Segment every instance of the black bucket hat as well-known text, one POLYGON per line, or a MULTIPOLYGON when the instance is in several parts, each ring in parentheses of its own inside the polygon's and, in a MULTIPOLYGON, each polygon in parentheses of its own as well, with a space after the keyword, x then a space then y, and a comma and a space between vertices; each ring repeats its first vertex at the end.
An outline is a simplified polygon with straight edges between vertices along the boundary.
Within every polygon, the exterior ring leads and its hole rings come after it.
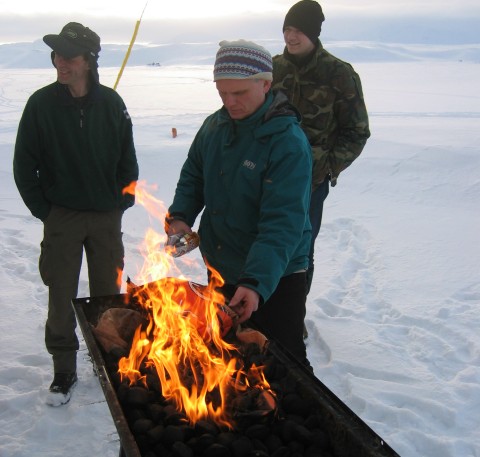
POLYGON ((73 58, 87 53, 92 57, 96 59, 98 58, 98 54, 101 49, 100 42, 100 37, 93 31, 79 23, 71 22, 63 27, 63 28, 59 35, 51 34, 43 36, 43 41, 58 54, 66 58, 73 58))
POLYGON ((77 57, 81 55, 87 55, 89 61, 91 74, 94 82, 99 84, 98 63, 99 51, 101 50, 100 41, 100 37, 93 31, 79 23, 71 22, 63 27, 62 31, 58 35, 50 34, 43 37, 44 42, 53 50, 51 58, 54 66, 54 52, 63 57, 68 59, 77 57))

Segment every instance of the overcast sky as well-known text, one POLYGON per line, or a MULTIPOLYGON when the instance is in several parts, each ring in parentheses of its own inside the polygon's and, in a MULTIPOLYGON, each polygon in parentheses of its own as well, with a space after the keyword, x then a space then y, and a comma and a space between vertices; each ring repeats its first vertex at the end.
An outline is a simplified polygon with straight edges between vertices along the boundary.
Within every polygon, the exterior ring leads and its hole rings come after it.
MULTIPOLYGON (((0 44, 17 41, 34 41, 49 33, 58 33, 64 24, 70 21, 81 22, 99 33, 103 42, 129 42, 136 22, 140 17, 146 5, 137 42, 146 42, 196 38, 200 41, 219 35, 230 39, 280 34, 284 16, 295 0, 243 0, 234 2, 226 0, 193 0, 173 1, 157 0, 142 1, 85 0, 74 2, 52 0, 30 1, 0 0, 0 44), (218 34, 211 34, 212 30, 218 29, 218 34)), ((362 36, 371 28, 370 24, 392 30, 388 17, 400 23, 399 17, 414 18, 415 27, 420 27, 433 17, 445 23, 438 27, 447 27, 459 19, 470 21, 480 19, 480 2, 476 0, 456 0, 451 2, 439 0, 377 0, 327 0, 320 2, 327 20, 322 30, 341 32, 347 32, 353 27, 359 29, 362 36)), ((457 24, 457 29, 462 30, 466 26, 457 24)), ((404 20, 405 26, 410 24, 410 20, 404 20)))
MULTIPOLYGON (((26 15, 51 14, 87 14, 95 16, 120 16, 132 18, 139 17, 146 4, 145 16, 152 18, 197 18, 239 14, 247 12, 258 14, 269 12, 280 12, 285 13, 296 1, 288 0, 244 0, 233 2, 222 0, 184 0, 180 2, 160 0, 139 1, 113 0, 84 0, 80 2, 68 2, 64 0, 24 1, 0 0, 0 15, 11 13, 26 15)), ((356 0, 327 0, 319 2, 326 11, 359 11, 379 14, 386 13, 406 13, 434 11, 442 12, 446 15, 457 15, 460 11, 469 12, 480 9, 478 0, 456 0, 451 2, 438 0, 364 0, 360 2, 356 0)))

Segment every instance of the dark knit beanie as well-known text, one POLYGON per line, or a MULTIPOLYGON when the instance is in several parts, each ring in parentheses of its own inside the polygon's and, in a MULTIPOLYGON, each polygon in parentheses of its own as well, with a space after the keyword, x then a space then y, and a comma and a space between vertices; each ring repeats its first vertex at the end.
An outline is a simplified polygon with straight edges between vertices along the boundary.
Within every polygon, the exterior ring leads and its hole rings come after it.
POLYGON ((322 22, 325 20, 320 4, 313 0, 301 0, 292 6, 288 12, 285 18, 282 31, 285 31, 285 28, 289 26, 293 27, 299 30, 303 33, 315 44, 320 34, 322 22))

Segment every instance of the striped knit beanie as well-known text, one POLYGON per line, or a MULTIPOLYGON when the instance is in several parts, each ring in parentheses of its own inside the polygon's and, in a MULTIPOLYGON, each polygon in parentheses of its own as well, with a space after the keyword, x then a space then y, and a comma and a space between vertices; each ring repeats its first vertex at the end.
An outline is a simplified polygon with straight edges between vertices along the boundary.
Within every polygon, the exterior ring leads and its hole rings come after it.
POLYGON ((223 41, 219 42, 220 48, 217 53, 214 68, 214 81, 225 79, 259 79, 271 81, 273 68, 271 55, 265 48, 253 42, 244 40, 238 40, 236 41, 223 41))

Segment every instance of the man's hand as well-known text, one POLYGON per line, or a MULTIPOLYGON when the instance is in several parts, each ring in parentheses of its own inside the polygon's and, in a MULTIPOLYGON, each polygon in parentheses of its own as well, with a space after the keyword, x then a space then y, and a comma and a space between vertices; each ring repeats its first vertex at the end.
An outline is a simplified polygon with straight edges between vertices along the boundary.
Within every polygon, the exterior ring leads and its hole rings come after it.
POLYGON ((199 246, 199 238, 197 233, 193 232, 189 226, 184 221, 176 221, 174 220, 166 229, 168 236, 167 240, 164 246, 165 252, 173 257, 179 257, 193 250, 199 246))
POLYGON ((229 303, 230 308, 240 317, 235 322, 235 324, 239 324, 249 319, 253 312, 257 311, 260 299, 258 293, 253 290, 243 286, 239 286, 236 291, 229 303))
POLYGON ((192 229, 183 221, 179 220, 173 220, 172 222, 168 224, 168 229, 167 227, 166 234, 169 236, 187 233, 192 233, 192 229))

